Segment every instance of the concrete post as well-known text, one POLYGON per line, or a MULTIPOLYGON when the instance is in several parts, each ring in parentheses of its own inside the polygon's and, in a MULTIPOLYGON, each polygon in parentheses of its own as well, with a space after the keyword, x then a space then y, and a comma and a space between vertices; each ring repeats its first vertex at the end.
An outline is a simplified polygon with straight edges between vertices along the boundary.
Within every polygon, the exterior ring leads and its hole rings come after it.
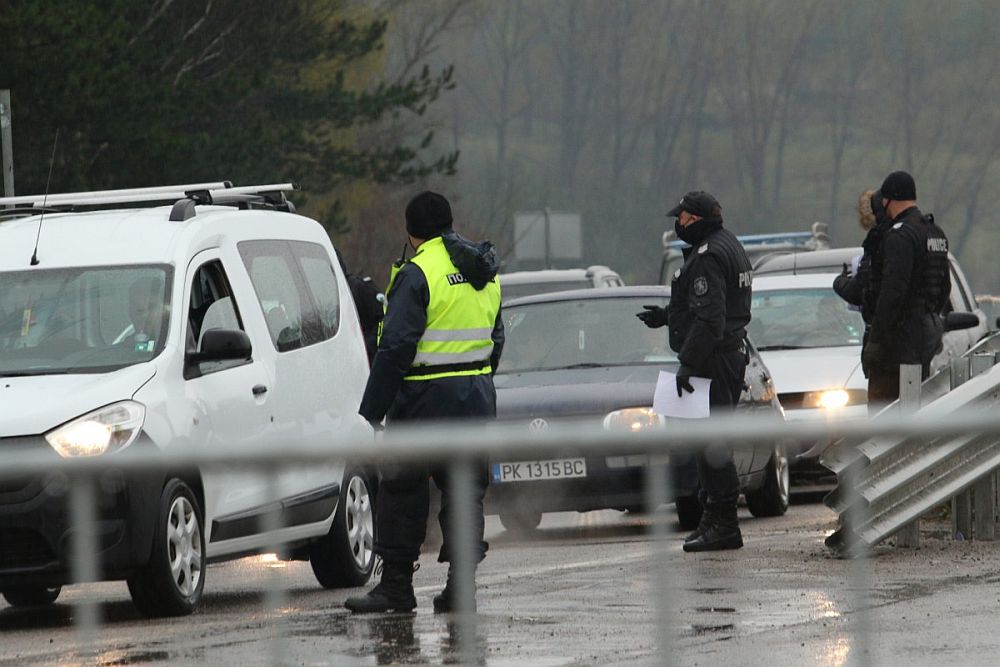
MULTIPOLYGON (((970 490, 966 490, 955 496, 952 500, 952 536, 956 539, 971 539, 973 534, 972 517, 972 495, 970 490)), ((965 356, 953 361, 950 368, 951 374, 950 388, 953 390, 966 382, 969 378, 971 366, 971 360, 965 356)))
POLYGON ((12 136, 12 111, 10 89, 0 89, 0 170, 2 170, 3 196, 8 197, 14 196, 12 136))
MULTIPOLYGON (((901 414, 917 412, 920 408, 921 374, 921 367, 917 365, 901 365, 900 370, 900 391, 899 408, 901 414)), ((896 547, 916 548, 920 547, 920 521, 918 519, 899 530, 896 534, 896 547)))
MULTIPOLYGON (((975 539, 992 541, 997 539, 998 529, 997 476, 995 472, 984 477, 975 483, 972 488, 974 531, 975 539)), ((978 353, 972 355, 970 375, 974 377, 991 369, 996 361, 993 353, 978 353)))

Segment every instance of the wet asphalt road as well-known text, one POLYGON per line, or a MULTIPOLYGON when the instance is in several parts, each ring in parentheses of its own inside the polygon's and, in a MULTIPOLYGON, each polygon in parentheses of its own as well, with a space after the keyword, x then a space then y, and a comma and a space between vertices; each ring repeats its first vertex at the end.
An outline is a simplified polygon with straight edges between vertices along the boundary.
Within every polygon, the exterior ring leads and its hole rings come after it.
MULTIPOLYGON (((783 518, 758 520, 743 514, 747 546, 741 551, 697 556, 681 553, 681 535, 671 531, 658 553, 651 529, 654 520, 673 524, 671 512, 654 518, 611 512, 548 515, 536 535, 520 539, 504 532, 493 517, 486 524, 492 548, 480 571, 478 631, 473 646, 477 662, 491 665, 664 664, 658 641, 667 641, 672 665, 843 665, 863 654, 883 665, 1000 664, 1000 545, 948 541, 946 526, 926 523, 923 549, 880 548, 874 561, 874 592, 860 599, 850 595, 852 562, 828 557, 821 539, 834 525, 834 515, 821 505, 797 505, 783 518), (653 591, 665 584, 671 633, 661 633, 653 591), (858 636, 858 625, 870 630, 858 636)), ((210 567, 203 605, 193 617, 147 621, 133 611, 124 584, 113 583, 65 589, 58 605, 43 613, 14 610, 0 602, 0 665, 268 665, 278 662, 295 665, 441 664, 459 662, 456 623, 431 613, 430 599, 443 581, 444 568, 428 553, 415 577, 419 607, 417 614, 352 618, 341 606, 345 598, 359 591, 323 591, 315 584, 308 563, 282 563, 262 556, 210 567), (97 598, 104 621, 95 653, 81 655, 73 619, 82 594, 97 598), (270 611, 261 606, 270 580, 289 588, 281 609, 270 611)))

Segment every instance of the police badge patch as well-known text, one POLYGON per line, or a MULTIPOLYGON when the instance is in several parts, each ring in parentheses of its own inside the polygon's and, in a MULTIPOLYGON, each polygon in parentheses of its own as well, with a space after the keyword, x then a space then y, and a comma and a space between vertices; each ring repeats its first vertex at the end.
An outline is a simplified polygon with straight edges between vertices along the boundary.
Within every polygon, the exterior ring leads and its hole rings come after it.
POLYGON ((708 285, 707 280, 703 277, 699 277, 694 280, 693 286, 693 291, 696 296, 704 296, 708 291, 708 285))

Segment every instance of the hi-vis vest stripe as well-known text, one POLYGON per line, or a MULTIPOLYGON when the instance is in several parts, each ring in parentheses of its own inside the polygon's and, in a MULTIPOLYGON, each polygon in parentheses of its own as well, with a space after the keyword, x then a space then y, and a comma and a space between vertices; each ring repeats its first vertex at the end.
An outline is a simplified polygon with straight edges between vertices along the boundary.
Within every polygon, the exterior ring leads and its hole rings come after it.
POLYGON ((478 291, 464 279, 452 262, 442 239, 438 237, 422 244, 417 253, 410 261, 420 267, 427 281, 430 299, 428 304, 426 328, 417 345, 417 351, 406 380, 426 380, 445 377, 486 374, 491 372, 490 359, 493 350, 492 333, 500 305, 500 286, 497 278, 478 291))

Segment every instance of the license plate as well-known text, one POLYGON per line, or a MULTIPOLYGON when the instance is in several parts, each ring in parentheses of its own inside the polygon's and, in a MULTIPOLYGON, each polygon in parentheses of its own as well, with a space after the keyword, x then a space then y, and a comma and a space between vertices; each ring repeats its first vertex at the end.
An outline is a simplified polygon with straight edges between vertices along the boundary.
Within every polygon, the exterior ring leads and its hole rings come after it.
POLYGON ((581 458, 541 461, 528 461, 504 463, 494 463, 491 467, 491 482, 498 483, 532 481, 568 478, 579 478, 587 476, 586 460, 581 458))

